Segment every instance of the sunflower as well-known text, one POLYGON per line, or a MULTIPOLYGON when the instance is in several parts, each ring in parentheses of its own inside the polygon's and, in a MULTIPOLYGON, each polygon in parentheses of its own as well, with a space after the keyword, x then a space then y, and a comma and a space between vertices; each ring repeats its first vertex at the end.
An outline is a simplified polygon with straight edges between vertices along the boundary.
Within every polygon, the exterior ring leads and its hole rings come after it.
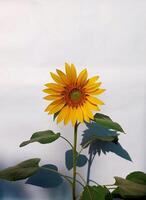
POLYGON ((85 69, 80 72, 78 76, 74 64, 68 65, 70 64, 65 63, 65 73, 58 69, 56 70, 57 74, 51 73, 53 72, 50 73, 52 78, 55 82, 56 83, 49 83, 45 84, 46 88, 43 91, 48 94, 43 98, 48 101, 52 101, 47 107, 45 110, 49 114, 57 114, 57 123, 64 121, 65 126, 70 121, 71 121, 73 126, 78 122, 82 123, 83 122, 88 122, 88 123, 94 118, 93 115, 93 111, 100 111, 99 106, 105 104, 95 96, 99 95, 105 91, 105 89, 100 89, 101 82, 96 82, 99 78, 99 76, 95 76, 88 79, 88 77, 87 70, 85 69))

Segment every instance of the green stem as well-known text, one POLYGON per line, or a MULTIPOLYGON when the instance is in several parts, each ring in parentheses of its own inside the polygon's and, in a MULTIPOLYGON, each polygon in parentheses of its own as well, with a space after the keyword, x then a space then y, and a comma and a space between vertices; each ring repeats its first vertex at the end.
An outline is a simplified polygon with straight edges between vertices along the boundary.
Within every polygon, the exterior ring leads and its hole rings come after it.
POLYGON ((77 154, 76 150, 77 148, 77 132, 78 124, 76 123, 74 127, 74 139, 73 154, 73 181, 72 190, 72 194, 73 200, 76 200, 76 168, 77 154))
POLYGON ((60 136, 60 138, 64 139, 71 147, 73 150, 73 146, 70 141, 65 138, 66 137, 60 136))
POLYGON ((99 184, 93 180, 90 179, 89 182, 91 182, 97 185, 98 187, 99 184))
POLYGON ((77 172, 76 174, 79 176, 84 183, 86 187, 86 183, 87 184, 85 180, 80 173, 77 172))

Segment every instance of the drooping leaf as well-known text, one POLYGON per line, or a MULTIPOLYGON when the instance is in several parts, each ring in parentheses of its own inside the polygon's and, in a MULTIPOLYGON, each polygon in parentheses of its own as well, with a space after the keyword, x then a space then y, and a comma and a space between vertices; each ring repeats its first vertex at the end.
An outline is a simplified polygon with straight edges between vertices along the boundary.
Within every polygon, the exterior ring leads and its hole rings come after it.
POLYGON ((58 168, 54 165, 50 164, 46 165, 45 165, 40 168, 37 172, 26 181, 26 184, 29 184, 45 188, 53 188, 59 186, 63 181, 62 177, 56 172, 58 172, 58 168))
MULTIPOLYGON (((73 153, 72 149, 67 151, 66 152, 65 157, 65 161, 67 169, 70 170, 73 168, 73 153)), ((78 155, 78 152, 77 155, 77 161, 76 166, 81 167, 83 167, 87 162, 87 157, 86 156, 82 154, 78 155)))
POLYGON ((100 186, 86 186, 85 185, 84 190, 81 196, 80 200, 112 200, 112 195, 111 197, 109 190, 108 192, 107 188, 100 186))
POLYGON ((2 179, 10 181, 15 181, 23 179, 25 179, 31 176, 35 173, 36 173, 39 168, 38 163, 39 165, 40 159, 38 158, 33 158, 35 159, 30 159, 22 162, 17 165, 16 165, 12 167, 7 168, 1 171, 0 172, 0 179, 2 179))
POLYGON ((146 196, 146 185, 141 184, 128 180, 124 179, 120 177, 115 177, 116 182, 115 183, 116 186, 118 186, 118 190, 117 188, 116 193, 120 195, 121 197, 125 199, 128 198, 135 199, 140 198, 144 198, 145 200, 146 196))
POLYGON ((94 116, 94 121, 98 124, 108 129, 115 130, 113 131, 123 132, 124 134, 124 131, 120 125, 116 122, 112 121, 113 120, 109 117, 105 115, 100 113, 96 113, 94 116))
POLYGON ((47 131, 40 131, 35 133, 31 136, 30 140, 22 142, 20 145, 20 147, 22 147, 29 144, 34 142, 38 142, 42 144, 46 144, 51 143, 58 139, 60 137, 60 133, 56 133, 56 135, 53 131, 49 130, 45 130, 47 131))
POLYGON ((144 172, 138 171, 134 171, 136 172, 133 172, 128 175, 127 175, 126 179, 134 182, 137 183, 144 185, 146 185, 146 174, 144 172))

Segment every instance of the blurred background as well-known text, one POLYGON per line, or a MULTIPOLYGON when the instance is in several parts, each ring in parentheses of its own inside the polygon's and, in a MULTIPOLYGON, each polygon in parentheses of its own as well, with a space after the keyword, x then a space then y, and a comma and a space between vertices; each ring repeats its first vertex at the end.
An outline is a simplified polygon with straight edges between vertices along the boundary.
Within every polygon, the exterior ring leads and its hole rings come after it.
MULTIPOLYGON (((74 63, 79 71, 86 67, 90 76, 99 74, 103 83, 103 87, 108 90, 100 98, 107 104, 101 108, 101 112, 110 115, 113 119, 121 124, 127 134, 120 135, 120 143, 129 153, 133 162, 125 160, 112 153, 106 155, 97 156, 94 161, 91 172, 91 178, 101 184, 112 183, 114 182, 113 176, 124 176, 128 173, 135 170, 141 170, 146 172, 146 166, 145 153, 146 149, 145 142, 146 138, 145 133, 146 124, 145 123, 146 107, 145 100, 146 94, 145 90, 146 84, 146 8, 146 0, 91 0, 14 0, 0 0, 0 138, 0 168, 2 169, 30 158, 37 157, 41 157, 41 164, 56 164, 63 173, 65 170, 65 151, 70 148, 62 140, 58 140, 54 143, 47 145, 43 145, 36 143, 27 146, 23 148, 19 148, 19 144, 23 141, 29 139, 32 134, 39 130, 51 129, 55 131, 60 132, 71 141, 73 134, 71 124, 64 128, 63 124, 57 125, 53 122, 52 117, 43 112, 47 104, 43 99, 43 84, 51 80, 49 73, 51 71, 55 72, 55 68, 63 68, 65 62, 74 63)), ((70 188, 63 184, 56 189, 43 189, 39 187, 26 184, 22 181, 18 183, 11 183, 0 180, 0 199, 5 200, 62 200, 68 200, 72 198, 69 195, 70 188)), ((86 128, 84 125, 80 127, 79 138, 81 140, 82 132, 86 128)), ((80 170, 82 174, 86 174, 87 166, 80 170)))

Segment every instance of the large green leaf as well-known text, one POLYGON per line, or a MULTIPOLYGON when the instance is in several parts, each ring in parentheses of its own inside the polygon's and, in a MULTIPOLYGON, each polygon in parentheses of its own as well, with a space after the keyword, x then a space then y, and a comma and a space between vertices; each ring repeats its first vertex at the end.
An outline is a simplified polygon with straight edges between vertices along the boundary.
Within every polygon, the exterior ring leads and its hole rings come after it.
POLYGON ((146 174, 144 172, 138 171, 134 171, 136 172, 133 172, 128 175, 127 175, 126 179, 134 182, 137 183, 144 185, 146 185, 146 174))
POLYGON ((81 196, 80 200, 112 200, 112 198, 108 190, 107 189, 107 188, 100 186, 86 186, 85 185, 84 190, 81 196))
POLYGON ((29 144, 34 142, 38 142, 42 144, 46 144, 51 143, 58 139, 60 137, 60 133, 56 133, 56 135, 53 131, 49 130, 45 130, 47 131, 41 131, 34 133, 30 139, 30 140, 22 142, 20 145, 20 147, 22 147, 29 144))
POLYGON ((115 183, 116 186, 118 186, 118 190, 117 188, 116 193, 120 195, 121 197, 126 198, 134 198, 132 199, 144 197, 146 198, 146 185, 137 183, 126 179, 124 179, 120 177, 115 177, 116 182, 115 183))
POLYGON ((48 165, 41 166, 37 172, 32 176, 27 179, 26 184, 29 184, 45 188, 53 188, 59 186, 61 183, 62 185, 63 179, 59 172, 58 174, 58 170, 57 166, 50 164, 46 164, 48 165))
POLYGON ((110 117, 100 113, 96 113, 94 116, 94 121, 98 124, 108 129, 111 129, 115 131, 122 132, 124 133, 124 131, 120 125, 116 122, 112 121, 112 119, 110 117))
POLYGON ((38 158, 33 158, 35 159, 30 159, 22 162, 12 167, 7 168, 1 171, 0 172, 0 179, 2 179, 10 181, 15 181, 23 179, 25 179, 31 176, 35 173, 36 173, 39 168, 39 167, 38 163, 39 165, 40 159, 38 158))

